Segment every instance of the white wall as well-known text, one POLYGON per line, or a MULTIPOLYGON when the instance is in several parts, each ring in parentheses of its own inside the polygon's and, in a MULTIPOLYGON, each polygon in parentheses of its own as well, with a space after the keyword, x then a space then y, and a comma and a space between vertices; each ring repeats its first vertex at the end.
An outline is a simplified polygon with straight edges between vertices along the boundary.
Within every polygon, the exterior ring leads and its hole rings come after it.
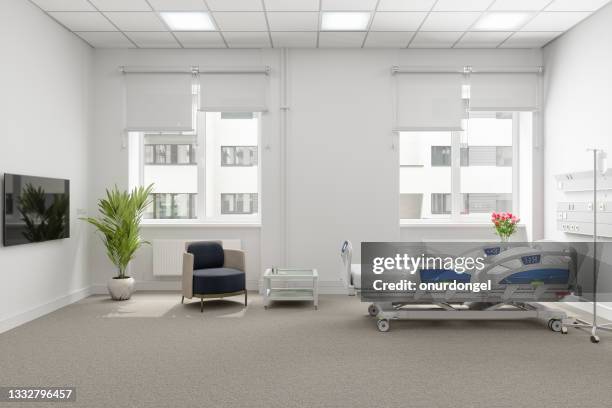
MULTIPOLYGON (((586 196, 564 194, 557 190, 554 175, 575 171, 592 170, 592 154, 585 149, 597 147, 606 150, 612 159, 612 52, 612 48, 609 44, 612 34, 612 5, 608 5, 544 48, 545 67, 545 130, 544 134, 545 152, 545 233, 547 238, 577 240, 581 237, 556 231, 556 202, 561 201, 570 201, 574 199, 586 201, 592 200, 590 193, 586 196)), ((603 192, 598 199, 604 201, 612 201, 611 192, 603 192)), ((607 161, 612 167, 612 160, 607 161)))
MULTIPOLYGON (((608 157, 612 157, 612 48, 608 42, 612 37, 612 5, 608 5, 544 48, 545 70, 545 169, 544 173, 545 193, 545 234, 548 239, 572 241, 592 240, 592 237, 568 234, 556 230, 556 204, 560 201, 592 201, 592 193, 577 193, 565 194, 557 189, 554 175, 568 172, 592 170, 592 153, 586 151, 587 148, 599 148, 608 151, 608 157)), ((599 287, 603 289, 612 287, 612 274, 602 269, 599 276, 599 287)), ((612 303, 601 304, 603 316, 612 319, 612 303)), ((612 201, 611 191, 601 191, 597 201, 612 201)), ((609 265, 612 261, 612 253, 602 253, 603 261, 609 265)), ((590 265, 579 272, 590 274, 590 265)), ((584 304, 575 304, 578 306, 591 308, 584 304)), ((608 167, 612 166, 612 160, 608 160, 608 167)))
MULTIPOLYGON (((319 269, 323 290, 339 290, 339 250, 342 240, 349 239, 355 243, 357 260, 360 241, 393 241, 401 239, 450 238, 449 234, 472 239, 492 239, 490 226, 431 228, 408 227, 400 229, 398 215, 399 181, 397 136, 393 134, 392 65, 428 65, 541 66, 541 52, 537 50, 296 50, 288 50, 289 122, 286 143, 286 168, 282 168, 283 150, 279 120, 279 95, 280 50, 95 50, 95 116, 93 144, 96 154, 93 158, 90 210, 95 211, 95 200, 103 194, 106 187, 116 184, 121 187, 128 186, 128 151, 123 147, 122 80, 117 68, 121 65, 154 66, 191 66, 237 66, 270 65, 272 69, 270 81, 270 111, 262 117, 261 167, 262 228, 177 227, 145 230, 145 237, 208 238, 239 238, 248 252, 247 282, 256 282, 265 267, 283 264, 283 248, 287 249, 288 264, 292 266, 311 266, 319 269), (284 199, 287 205, 286 225, 281 210, 284 199), (287 179, 286 192, 280 175, 285 172, 287 179)), ((168 287, 179 284, 157 280, 151 274, 150 249, 144 249, 132 271, 143 287, 168 287)), ((102 285, 114 273, 97 241, 92 246, 92 265, 95 283, 102 285)))
POLYGON ((87 208, 90 107, 90 94, 92 49, 80 40, 43 14, 38 8, 24 0, 2 0, 0 4, 0 104, 2 127, 0 155, 0 172, 35 175, 71 179, 71 239, 12 247, 0 247, 0 332, 22 322, 36 317, 87 294, 91 279, 87 266, 87 236, 84 226, 77 219, 77 209, 87 208))

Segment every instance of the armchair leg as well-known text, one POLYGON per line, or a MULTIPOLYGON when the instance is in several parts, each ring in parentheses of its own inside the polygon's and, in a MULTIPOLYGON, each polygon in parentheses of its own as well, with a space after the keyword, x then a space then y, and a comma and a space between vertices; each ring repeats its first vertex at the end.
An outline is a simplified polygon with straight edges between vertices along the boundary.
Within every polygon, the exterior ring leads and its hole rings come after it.
POLYGON ((182 296, 181 303, 182 305, 184 302, 184 296, 182 296))
POLYGON ((247 296, 247 292, 245 289, 244 298, 244 304, 246 308, 247 305, 247 300, 248 294, 247 296))
POLYGON ((201 298, 201 313, 203 313, 204 305, 204 300, 205 299, 201 298))

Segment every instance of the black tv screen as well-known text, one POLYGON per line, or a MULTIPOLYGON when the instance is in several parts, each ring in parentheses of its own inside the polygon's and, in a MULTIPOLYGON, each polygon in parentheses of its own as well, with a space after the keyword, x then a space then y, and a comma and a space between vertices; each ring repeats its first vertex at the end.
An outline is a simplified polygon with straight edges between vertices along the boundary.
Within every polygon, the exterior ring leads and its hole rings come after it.
POLYGON ((69 180, 21 175, 5 174, 3 189, 4 208, 3 215, 3 240, 4 246, 10 246, 68 238, 70 234, 70 201, 69 196, 70 192, 69 180))

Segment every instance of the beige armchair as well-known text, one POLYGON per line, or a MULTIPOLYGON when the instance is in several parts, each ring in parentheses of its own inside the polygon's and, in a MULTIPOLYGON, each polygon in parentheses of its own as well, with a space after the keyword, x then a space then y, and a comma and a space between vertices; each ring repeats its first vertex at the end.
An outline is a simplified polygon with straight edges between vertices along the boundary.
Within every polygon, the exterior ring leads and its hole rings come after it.
POLYGON ((182 304, 185 298, 190 299, 194 297, 201 299, 201 312, 204 308, 204 299, 211 298, 220 298, 244 294, 244 304, 247 305, 247 298, 245 268, 245 251, 224 249, 219 241, 203 241, 186 243, 186 250, 183 255, 182 304))

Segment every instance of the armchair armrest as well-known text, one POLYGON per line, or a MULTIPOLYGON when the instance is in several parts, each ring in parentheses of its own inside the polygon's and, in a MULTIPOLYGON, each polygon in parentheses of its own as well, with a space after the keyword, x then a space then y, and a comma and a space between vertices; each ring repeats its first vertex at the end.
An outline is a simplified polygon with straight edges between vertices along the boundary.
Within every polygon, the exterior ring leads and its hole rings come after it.
POLYGON ((194 258, 193 254, 185 252, 183 255, 183 262, 182 285, 182 295, 187 298, 191 299, 193 295, 193 274, 194 258))
POLYGON ((236 269, 245 272, 245 252, 241 250, 229 249, 224 249, 224 257, 225 255, 224 267, 236 269))

